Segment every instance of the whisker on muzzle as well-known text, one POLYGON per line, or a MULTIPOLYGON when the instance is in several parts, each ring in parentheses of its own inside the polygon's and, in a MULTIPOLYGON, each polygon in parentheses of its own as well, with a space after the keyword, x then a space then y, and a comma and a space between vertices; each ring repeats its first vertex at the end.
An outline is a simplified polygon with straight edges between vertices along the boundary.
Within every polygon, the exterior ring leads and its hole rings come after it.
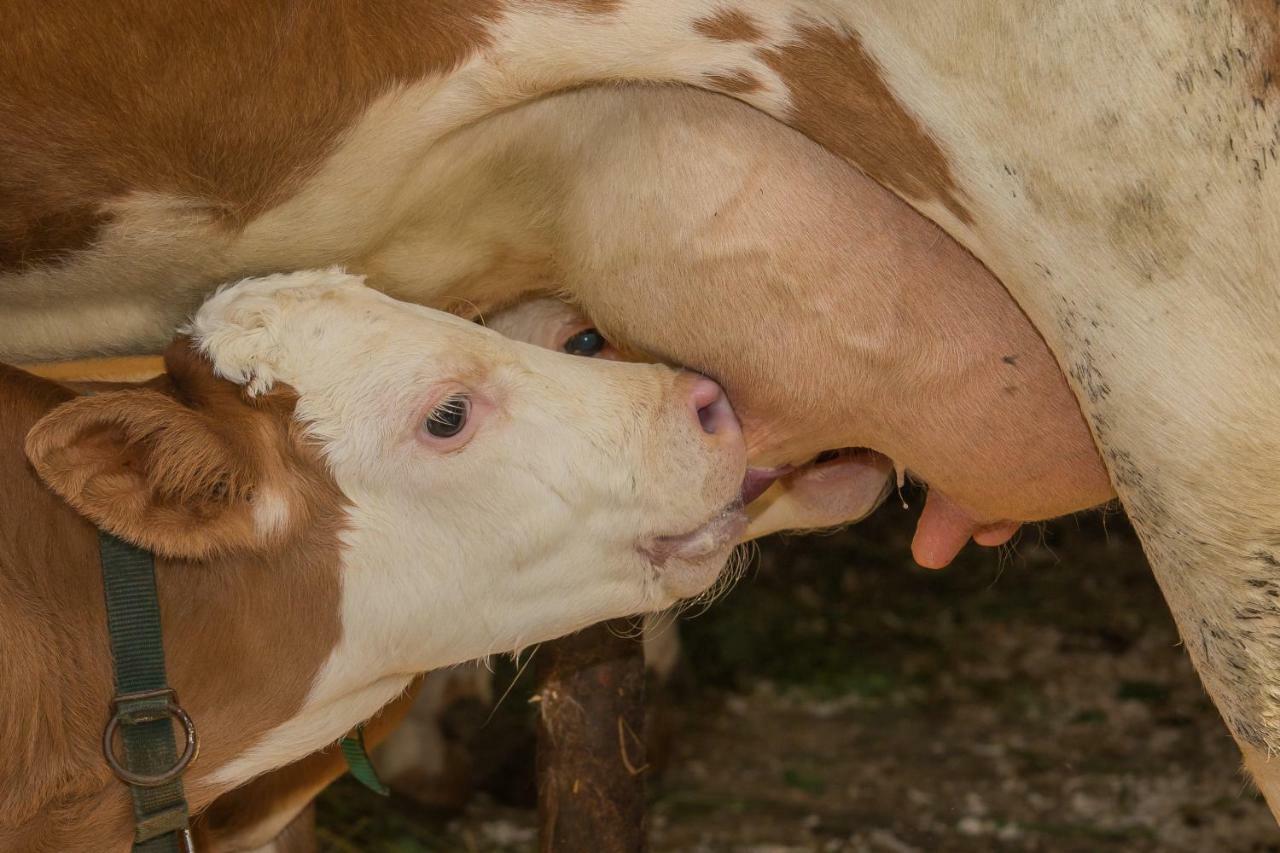
POLYGON ((609 629, 611 634, 620 639, 635 640, 643 638, 645 625, 643 616, 634 616, 626 619, 626 629, 615 627, 616 621, 609 623, 609 629))
POLYGON ((676 605, 676 612, 680 617, 689 614, 688 618, 697 618, 707 611, 711 605, 729 592, 746 573, 759 554, 759 547, 754 541, 740 545, 730 554, 725 568, 713 584, 705 591, 676 605), (691 612, 694 607, 698 608, 696 612, 691 612))

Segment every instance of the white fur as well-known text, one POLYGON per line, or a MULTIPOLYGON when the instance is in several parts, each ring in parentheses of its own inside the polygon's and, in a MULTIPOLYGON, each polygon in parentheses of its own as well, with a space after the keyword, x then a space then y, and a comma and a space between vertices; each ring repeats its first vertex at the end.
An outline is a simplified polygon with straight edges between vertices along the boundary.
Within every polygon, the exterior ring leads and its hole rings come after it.
POLYGON ((256 533, 265 539, 270 539, 288 529, 291 516, 289 502, 284 496, 270 489, 260 489, 255 493, 252 511, 256 533))

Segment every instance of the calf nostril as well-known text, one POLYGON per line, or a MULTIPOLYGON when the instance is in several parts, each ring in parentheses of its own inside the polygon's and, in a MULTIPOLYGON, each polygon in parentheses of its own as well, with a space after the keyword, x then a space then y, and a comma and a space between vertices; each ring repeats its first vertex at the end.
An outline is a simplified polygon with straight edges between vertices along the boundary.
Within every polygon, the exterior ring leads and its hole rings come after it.
POLYGON ((710 435, 714 435, 723 430, 729 420, 733 417, 732 412, 720 386, 712 380, 702 377, 695 381, 690 396, 690 401, 704 432, 710 435))
POLYGON ((700 423, 704 432, 711 435, 716 434, 718 427, 718 418, 710 405, 699 409, 698 413, 700 423))

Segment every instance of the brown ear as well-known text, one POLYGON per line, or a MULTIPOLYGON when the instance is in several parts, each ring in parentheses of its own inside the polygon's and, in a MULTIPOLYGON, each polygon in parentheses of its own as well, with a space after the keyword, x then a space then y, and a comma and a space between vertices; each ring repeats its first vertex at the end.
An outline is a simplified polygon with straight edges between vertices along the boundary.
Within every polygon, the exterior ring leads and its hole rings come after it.
POLYGON ((26 454, 45 483, 97 526, 137 545, 167 557, 197 559, 213 553, 251 547, 256 539, 251 505, 255 483, 246 448, 239 447, 205 415, 153 390, 129 390, 76 399, 59 406, 35 424, 26 437, 26 454))

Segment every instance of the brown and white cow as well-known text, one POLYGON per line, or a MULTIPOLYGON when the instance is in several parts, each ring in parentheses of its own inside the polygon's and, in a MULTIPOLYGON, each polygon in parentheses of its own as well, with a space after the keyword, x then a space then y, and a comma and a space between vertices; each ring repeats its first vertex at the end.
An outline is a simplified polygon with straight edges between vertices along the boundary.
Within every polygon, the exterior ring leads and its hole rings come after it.
POLYGON ((124 850, 132 835, 127 789, 112 777, 100 753, 112 685, 95 525, 156 553, 169 679, 201 732, 202 754, 185 775, 188 798, 197 813, 222 793, 325 747, 397 696, 424 670, 525 646, 607 618, 665 607, 714 583, 746 520, 740 508, 746 450, 736 419, 715 382, 664 367, 584 361, 516 342, 450 315, 394 301, 338 271, 281 275, 245 282, 213 296, 165 355, 167 374, 150 384, 77 398, 66 386, 0 366, 0 654, 7 666, 0 721, 0 850, 124 850))
MULTIPOLYGON (((554 90, 607 81, 677 82, 726 93, 797 129, 928 216, 993 271, 1039 331, 1069 379, 1117 492, 1134 522, 1193 659, 1273 807, 1280 807, 1280 773, 1267 759, 1280 742, 1280 552, 1274 472, 1280 462, 1280 357, 1273 336, 1280 314, 1275 271, 1280 265, 1280 20, 1273 0, 1069 0, 1051 5, 982 0, 486 0, 380 5, 334 0, 321 15, 305 3, 16 2, 0 6, 0 306, 0 354, 27 359, 157 347, 214 282, 245 273, 347 262, 387 291, 437 306, 500 303, 557 283, 629 345, 706 370, 686 337, 666 337, 679 315, 663 298, 690 286, 680 275, 718 257, 733 239, 688 242, 688 253, 650 275, 641 300, 614 301, 584 275, 635 269, 648 243, 639 205, 601 209, 566 229, 560 180, 532 225, 524 203, 562 163, 544 161, 540 146, 507 147, 451 183, 455 160, 485 146, 489 118, 554 90), (636 241, 600 258, 587 242, 604 230, 635 233, 636 241), (564 259, 594 257, 560 275, 564 259), (644 322, 621 322, 643 306, 644 322)), ((781 278, 771 310, 821 309, 821 283, 781 278)), ((688 219, 661 227, 710 236, 721 206, 690 192, 688 219)), ((757 342, 738 324, 714 336, 768 354, 804 351, 794 338, 757 342)), ((711 153, 682 147, 651 155, 694 177, 711 153)), ((997 514, 948 494, 968 524, 1019 521, 1015 506, 997 514)), ((733 283, 713 276, 698 283, 707 305, 741 298, 733 283)), ((723 378, 735 398, 772 386, 766 369, 749 385, 723 378)), ((810 352, 810 375, 821 381, 831 364, 810 352)), ((767 424, 751 424, 751 403, 743 407, 755 448, 767 424)), ((555 121, 570 128, 585 117, 568 111, 555 121)), ((968 483, 1003 471, 969 470, 968 483)))

